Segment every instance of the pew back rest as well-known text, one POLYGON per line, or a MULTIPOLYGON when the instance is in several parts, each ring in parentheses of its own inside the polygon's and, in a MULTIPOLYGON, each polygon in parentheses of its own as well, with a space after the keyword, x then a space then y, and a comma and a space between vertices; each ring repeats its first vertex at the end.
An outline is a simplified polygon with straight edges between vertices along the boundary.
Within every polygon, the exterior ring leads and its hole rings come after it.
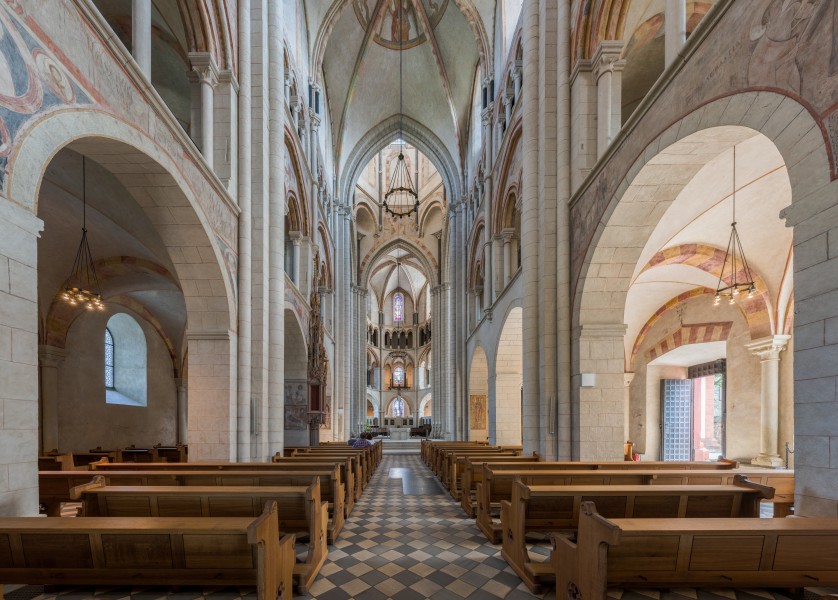
POLYGON ((551 560, 556 574, 557 589, 567 594, 574 592, 587 600, 604 600, 608 586, 629 585, 647 587, 686 585, 693 587, 778 587, 829 586, 838 584, 838 519, 621 519, 609 520, 599 515, 594 503, 585 503, 582 508, 576 543, 559 534, 553 536, 554 552, 551 560))

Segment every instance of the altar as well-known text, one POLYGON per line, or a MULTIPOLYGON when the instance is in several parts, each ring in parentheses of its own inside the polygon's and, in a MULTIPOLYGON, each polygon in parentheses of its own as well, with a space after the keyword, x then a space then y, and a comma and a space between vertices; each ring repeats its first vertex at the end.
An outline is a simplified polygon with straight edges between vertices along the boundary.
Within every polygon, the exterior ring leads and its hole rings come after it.
POLYGON ((410 427, 390 427, 389 430, 391 440, 403 441, 410 439, 410 427))

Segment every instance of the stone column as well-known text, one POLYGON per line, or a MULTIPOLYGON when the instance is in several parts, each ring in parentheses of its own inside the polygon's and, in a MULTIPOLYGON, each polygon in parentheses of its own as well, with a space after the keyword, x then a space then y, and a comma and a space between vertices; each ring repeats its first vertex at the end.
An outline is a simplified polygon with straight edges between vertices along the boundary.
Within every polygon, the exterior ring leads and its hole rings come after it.
POLYGON ((228 330, 224 331, 202 330, 196 331, 186 330, 189 361, 188 385, 192 395, 187 418, 190 460, 201 461, 233 461, 237 453, 236 390, 237 340, 235 332, 228 330))
POLYGON ((505 119, 506 123, 511 123, 511 119, 513 107, 514 97, 514 91, 508 88, 504 93, 502 100, 503 102, 505 119))
POLYGON ((631 385, 635 376, 635 372, 624 372, 624 426, 623 424, 624 434, 623 436, 626 441, 630 440, 630 405, 631 385))
POLYGON ((58 414, 61 385, 60 384, 60 367, 65 357, 65 349, 43 345, 38 348, 38 360, 40 369, 41 421, 41 448, 44 453, 54 449, 65 450, 60 448, 59 433, 59 418, 58 414))
POLYGON ((284 450, 284 374, 285 348, 284 344, 285 290, 284 256, 285 232, 285 140, 284 125, 285 117, 284 94, 284 58, 282 2, 268 2, 268 90, 269 94, 268 133, 269 144, 268 155, 269 179, 268 199, 270 216, 269 221, 269 340, 268 422, 267 449, 263 448, 259 460, 266 460, 275 453, 284 450))
POLYGON ((289 277, 300 290, 301 288, 300 265, 300 259, 302 236, 301 232, 297 231, 293 231, 288 234, 292 244, 292 255, 290 258, 290 270, 289 277))
POLYGON ((320 117, 312 110, 311 113, 310 143, 311 153, 310 163, 312 178, 317 181, 319 166, 318 137, 319 128, 321 121, 320 117))
POLYGON ((755 355, 760 358, 761 368, 761 417, 760 454, 752 460, 752 464, 767 467, 781 467, 785 464, 778 451, 779 408, 779 372, 780 354, 786 347, 791 335, 774 335, 753 342, 745 346, 755 355))
MULTIPOLYGON (((492 270, 492 262, 491 241, 487 240, 483 247, 484 265, 484 279, 483 283, 484 303, 484 309, 488 314, 491 310, 493 301, 492 286, 492 279, 493 275, 492 270)), ((486 230, 485 234, 488 238, 489 232, 486 230)))
POLYGON ((670 66, 686 43, 686 0, 665 0, 665 69, 670 66))
POLYGON ((188 444, 188 402, 187 381, 182 378, 175 379, 176 391, 177 434, 177 444, 188 444))
POLYGON ((522 245, 523 361, 524 367, 523 380, 524 392, 522 412, 524 453, 539 451, 539 432, 541 425, 539 406, 539 334, 539 174, 539 6, 539 1, 524 2, 522 20, 523 70, 522 108, 523 114, 522 147, 522 208, 521 223, 522 245))
POLYGON ((237 461, 248 461, 252 458, 250 413, 252 388, 252 337, 253 317, 252 286, 253 282, 252 267, 253 262, 252 191, 252 161, 251 84, 251 0, 238 0, 239 63, 238 72, 240 84, 238 99, 238 172, 237 176, 238 202, 241 211, 238 222, 239 229, 238 310, 238 327, 239 339, 238 354, 237 461))
POLYGON ((514 235, 514 229, 508 228, 502 231, 503 241, 503 277, 504 287, 508 286, 511 280, 515 267, 513 264, 512 250, 513 248, 512 244, 514 235))
POLYGON ((150 82, 151 80, 151 58, 152 36, 152 0, 132 0, 132 54, 141 71, 150 82))
POLYGON ((516 105, 520 99, 521 95, 522 82, 523 68, 523 61, 519 59, 515 61, 512 73, 514 84, 514 91, 516 105))
POLYGON ((207 53, 189 53, 189 59, 193 70, 197 75, 200 86, 201 138, 201 151, 209 167, 213 169, 214 161, 214 150, 213 145, 214 131, 213 127, 214 121, 214 89, 218 76, 218 70, 211 56, 207 53))
POLYGON ((622 126, 621 107, 621 74, 626 62, 620 58, 624 42, 606 40, 601 43, 592 61, 594 71, 597 84, 597 157, 601 157, 605 152, 622 126))
POLYGON ((0 424, 0 505, 3 516, 36 516, 38 512, 38 375, 37 238, 44 224, 33 213, 7 200, 0 194, 0 407, 3 411, 3 418, 0 424))
POLYGON ((587 176, 597 159, 597 88, 591 60, 582 59, 576 61, 570 76, 570 103, 573 107, 572 124, 570 134, 570 147, 572 151, 570 157, 570 173, 572 189, 578 189, 581 184, 587 176))

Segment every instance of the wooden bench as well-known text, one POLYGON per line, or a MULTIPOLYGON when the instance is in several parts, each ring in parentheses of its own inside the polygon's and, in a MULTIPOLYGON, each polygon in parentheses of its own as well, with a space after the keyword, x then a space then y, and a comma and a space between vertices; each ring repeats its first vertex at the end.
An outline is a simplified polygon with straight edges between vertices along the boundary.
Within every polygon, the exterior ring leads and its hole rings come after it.
POLYGON ((38 471, 56 471, 75 470, 74 460, 71 452, 60 454, 56 453, 38 457, 38 471))
POLYGON ((532 463, 533 456, 526 457, 522 456, 520 452, 513 450, 505 450, 496 452, 466 451, 451 451, 446 454, 446 463, 443 468, 443 472, 445 477, 443 484, 455 500, 459 501, 463 469, 467 460, 472 459, 481 459, 490 460, 506 458, 512 458, 519 459, 529 458, 532 463))
POLYGON ((450 447, 475 448, 488 446, 488 442, 472 442, 434 441, 424 440, 420 442, 420 454, 423 461, 430 467, 434 461, 436 452, 441 448, 450 447))
MULTIPOLYGON (((342 530, 345 519, 343 508, 344 489, 339 480, 339 470, 336 464, 296 471, 288 471, 280 469, 243 471, 238 470, 222 471, 210 469, 206 470, 170 471, 161 470, 113 471, 102 472, 108 485, 117 486, 274 486, 307 485, 313 476, 319 477, 321 499, 329 503, 329 520, 327 526, 328 541, 333 544, 342 530)), ((71 490, 75 487, 89 482, 91 473, 87 471, 71 472, 39 472, 40 502, 46 506, 48 516, 60 516, 60 503, 73 501, 71 490)))
POLYGON ((775 496, 765 502, 771 502, 774 508, 774 516, 787 516, 794 501, 794 480, 792 471, 756 469, 699 471, 695 470, 678 471, 629 469, 612 471, 600 470, 589 471, 579 470, 552 470, 547 466, 552 463, 530 463, 525 466, 502 463, 488 463, 483 466, 483 481, 476 485, 476 523, 492 544, 500 543, 501 527, 497 519, 502 500, 511 500, 514 479, 520 477, 524 483, 538 485, 734 485, 737 475, 745 475, 751 482, 774 488, 775 496))
MULTIPOLYGON (((0 518, 0 583, 17 584, 71 585, 86 584, 104 586, 135 585, 140 582, 145 585, 256 585, 259 600, 292 599, 295 535, 289 534, 280 538, 276 505, 270 502, 258 518, 235 517, 214 519, 196 518, 0 518)), ((4 597, 0 586, 0 600, 4 597)))
POLYGON ((314 476, 308 486, 237 486, 233 487, 219 486, 206 487, 200 486, 106 486, 105 477, 98 475, 91 482, 71 489, 71 497, 82 501, 82 516, 90 517, 258 517, 268 502, 276 502, 279 532, 296 534, 297 539, 308 538, 308 551, 305 562, 294 565, 294 579, 301 593, 307 593, 326 559, 328 550, 325 527, 328 520, 328 503, 320 501, 320 480, 314 476))
POLYGON ((579 527, 575 542, 560 534, 552 535, 553 547, 551 565, 557 585, 557 596, 583 600, 606 600, 607 588, 624 586, 647 588, 673 587, 738 588, 764 588, 769 587, 800 588, 807 586, 825 587, 838 585, 838 520, 817 518, 765 519, 607 519, 599 515, 593 502, 581 505, 579 527))
POLYGON ((735 485, 703 486, 682 486, 619 485, 531 486, 516 480, 511 501, 503 501, 501 505, 502 539, 502 556, 533 593, 541 593, 544 582, 553 580, 554 573, 550 563, 536 563, 531 560, 526 544, 526 534, 533 532, 546 533, 559 531, 574 532, 578 527, 581 502, 593 501, 602 515, 611 518, 648 518, 657 517, 680 518, 759 518, 760 499, 773 497, 773 490, 740 477, 735 485))
POLYGON ((275 455, 271 461, 277 464, 315 462, 319 463, 328 462, 343 463, 345 472, 344 476, 347 483, 351 481, 347 489, 352 491, 352 500, 349 507, 350 508, 359 500, 365 487, 365 483, 362 469, 360 456, 351 454, 312 454, 305 453, 287 457, 275 455))
POLYGON ((474 518, 476 514, 477 498, 476 500, 477 484, 483 482, 483 464, 513 464, 521 468, 527 468, 531 465, 539 462, 539 456, 535 453, 531 456, 518 456, 464 457, 460 479, 459 502, 464 511, 469 518, 474 518))
POLYGON ((338 487, 342 484, 345 490, 344 498, 341 504, 344 510, 344 516, 348 517, 354 505, 355 499, 355 477, 352 471, 350 458, 328 458, 317 459, 301 457, 297 459, 279 459, 282 461, 244 463, 212 462, 184 463, 180 462, 168 463, 113 463, 104 459, 90 465, 91 470, 100 471, 126 471, 139 470, 152 472, 157 471, 179 471, 216 470, 223 471, 286 470, 290 471, 294 470, 303 471, 311 469, 329 468, 336 463, 340 469, 340 476, 337 481, 338 487))
POLYGON ((489 456, 521 456, 522 450, 518 447, 491 447, 484 449, 446 449, 438 453, 435 473, 440 481, 447 488, 450 484, 451 480, 457 476, 456 463, 456 459, 468 456, 476 456, 480 457, 489 456))
POLYGON ((286 449, 284 455, 280 457, 278 453, 273 457, 273 461, 279 458, 348 458, 352 461, 352 470, 355 474, 356 486, 356 494, 359 498, 370 476, 369 471, 369 467, 370 453, 365 449, 336 449, 325 448, 322 450, 316 450, 307 447, 303 448, 286 449))

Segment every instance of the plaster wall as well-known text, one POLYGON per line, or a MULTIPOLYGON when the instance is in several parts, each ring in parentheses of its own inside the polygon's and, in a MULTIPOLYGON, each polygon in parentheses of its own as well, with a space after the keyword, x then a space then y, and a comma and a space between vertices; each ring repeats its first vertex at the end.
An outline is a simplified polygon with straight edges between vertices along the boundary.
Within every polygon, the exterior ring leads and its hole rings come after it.
POLYGON ((176 388, 171 358, 161 338, 148 322, 131 313, 146 337, 147 361, 147 407, 109 404, 105 400, 106 392, 104 384, 104 329, 111 316, 122 311, 106 305, 106 311, 81 314, 69 328, 65 349, 65 358, 59 370, 58 427, 58 449, 62 451, 83 451, 100 446, 105 449, 122 448, 133 444, 139 447, 149 447, 155 444, 174 444, 177 440, 176 388))

